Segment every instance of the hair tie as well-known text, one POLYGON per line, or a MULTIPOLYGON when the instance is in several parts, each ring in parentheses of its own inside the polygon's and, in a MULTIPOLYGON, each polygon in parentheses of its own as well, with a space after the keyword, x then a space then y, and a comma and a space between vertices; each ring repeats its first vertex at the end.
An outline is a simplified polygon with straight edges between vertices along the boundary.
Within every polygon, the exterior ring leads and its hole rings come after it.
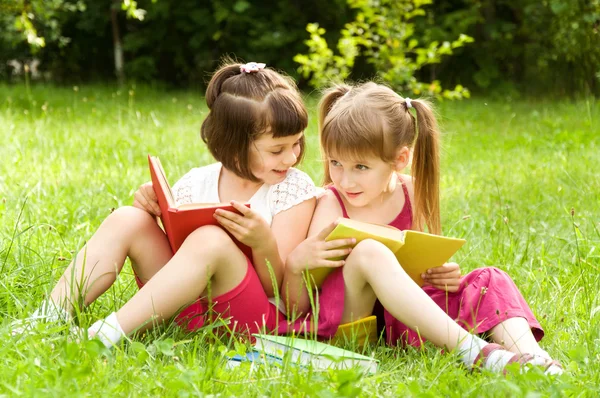
POLYGON ((411 101, 411 99, 407 97, 405 99, 405 103, 407 110, 411 108, 413 108, 411 101))
POLYGON ((264 63, 249 62, 240 66, 240 71, 243 73, 254 73, 259 71, 260 70, 265 68, 266 64, 264 63))

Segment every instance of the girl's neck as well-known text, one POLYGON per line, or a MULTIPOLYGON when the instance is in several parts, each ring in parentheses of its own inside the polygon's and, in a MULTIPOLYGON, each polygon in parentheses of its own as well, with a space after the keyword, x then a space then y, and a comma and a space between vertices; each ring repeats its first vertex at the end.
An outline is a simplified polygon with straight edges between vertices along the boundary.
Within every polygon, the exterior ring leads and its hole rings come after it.
POLYGON ((403 188, 399 180, 393 191, 382 192, 379 196, 364 206, 355 207, 350 204, 342 197, 349 218, 361 221, 379 224, 388 224, 395 219, 405 206, 405 198, 403 188))
POLYGON ((219 200, 222 202, 228 202, 232 200, 241 201, 247 201, 251 199, 254 194, 258 191, 263 184, 263 182, 254 182, 239 176, 222 166, 219 177, 218 186, 218 190, 219 200))

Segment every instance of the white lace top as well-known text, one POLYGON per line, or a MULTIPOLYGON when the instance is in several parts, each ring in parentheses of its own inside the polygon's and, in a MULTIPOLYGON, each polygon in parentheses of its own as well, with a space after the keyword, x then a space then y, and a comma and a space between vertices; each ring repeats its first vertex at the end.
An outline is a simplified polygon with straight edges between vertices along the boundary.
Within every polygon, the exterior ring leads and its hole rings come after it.
MULTIPOLYGON (((275 215, 296 205, 306 200, 317 196, 317 191, 313 182, 307 174, 295 168, 291 168, 284 181, 275 185, 263 184, 249 201, 251 208, 261 214, 270 226, 275 215)), ((172 190, 177 204, 198 203, 216 203, 221 202, 218 193, 218 182, 222 166, 221 163, 215 163, 210 165, 193 169, 186 174, 173 186, 172 190)))

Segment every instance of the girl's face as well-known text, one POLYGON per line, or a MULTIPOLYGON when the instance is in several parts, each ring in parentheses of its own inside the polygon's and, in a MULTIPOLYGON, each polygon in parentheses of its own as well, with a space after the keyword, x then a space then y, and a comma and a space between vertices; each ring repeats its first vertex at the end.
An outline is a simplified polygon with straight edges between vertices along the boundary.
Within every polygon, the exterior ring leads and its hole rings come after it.
POLYGON ((380 158, 375 156, 370 156, 359 159, 348 159, 328 157, 330 177, 335 187, 351 206, 360 207, 376 204, 381 202, 395 170, 393 165, 384 161, 380 158))
POLYGON ((285 178, 290 167, 296 164, 299 155, 301 150, 300 143, 303 134, 302 132, 292 136, 274 138, 272 134, 267 133, 263 134, 252 143, 250 150, 250 165, 252 173, 259 179, 267 184, 272 185, 282 182, 285 178))

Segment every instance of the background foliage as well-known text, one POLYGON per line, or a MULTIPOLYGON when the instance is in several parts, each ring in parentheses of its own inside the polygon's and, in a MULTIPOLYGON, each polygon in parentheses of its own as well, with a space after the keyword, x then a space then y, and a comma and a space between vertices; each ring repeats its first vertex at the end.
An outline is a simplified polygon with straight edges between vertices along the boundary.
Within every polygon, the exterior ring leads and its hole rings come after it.
POLYGON ((442 98, 459 99, 469 96, 469 91, 461 85, 456 85, 453 90, 442 90, 439 80, 420 82, 415 75, 423 67, 440 63, 443 57, 452 54, 455 49, 473 41, 471 37, 460 34, 456 40, 439 42, 419 43, 415 34, 415 26, 413 21, 416 17, 425 15, 424 5, 431 4, 431 0, 348 0, 348 4, 357 11, 355 18, 344 26, 336 46, 340 54, 334 54, 323 37, 326 31, 317 24, 308 24, 307 29, 311 38, 305 42, 309 48, 309 54, 299 54, 293 59, 301 65, 299 70, 305 78, 310 78, 310 84, 318 88, 327 86, 331 81, 343 81, 350 77, 357 58, 361 56, 372 66, 382 80, 399 92, 411 92, 418 96, 425 94, 442 98))
MULTIPOLYGON (((307 53, 308 48, 304 41, 312 38, 306 30, 310 23, 316 24, 327 33, 318 34, 333 48, 348 32, 348 23, 357 29, 350 32, 355 48, 349 50, 354 59, 348 65, 347 75, 354 79, 370 77, 379 72, 405 85, 413 79, 418 82, 436 82, 445 87, 468 87, 474 91, 493 91, 504 93, 598 94, 600 90, 600 0, 437 0, 433 1, 409 0, 394 2, 383 0, 337 0, 329 1, 269 0, 258 2, 246 0, 214 0, 199 2, 192 0, 104 0, 100 1, 82 0, 2 0, 0 8, 0 78, 9 79, 12 69, 7 66, 8 59, 27 60, 35 56, 41 60, 40 68, 48 72, 47 77, 58 81, 115 80, 110 10, 117 3, 124 9, 117 14, 125 56, 125 73, 130 80, 157 81, 180 86, 203 85, 208 72, 214 69, 223 54, 232 54, 246 60, 260 60, 299 77, 294 56, 307 53), (403 68, 419 58, 413 49, 421 48, 425 58, 435 56, 430 43, 437 43, 440 47, 466 35, 475 41, 460 48, 452 48, 453 55, 432 63, 403 68), (369 31, 358 25, 377 15, 386 15, 387 19, 374 24, 379 31, 369 31), (373 49, 372 43, 384 44, 373 49), (425 11, 413 15, 415 9, 425 11)), ((306 80, 315 76, 308 72, 306 80)))

